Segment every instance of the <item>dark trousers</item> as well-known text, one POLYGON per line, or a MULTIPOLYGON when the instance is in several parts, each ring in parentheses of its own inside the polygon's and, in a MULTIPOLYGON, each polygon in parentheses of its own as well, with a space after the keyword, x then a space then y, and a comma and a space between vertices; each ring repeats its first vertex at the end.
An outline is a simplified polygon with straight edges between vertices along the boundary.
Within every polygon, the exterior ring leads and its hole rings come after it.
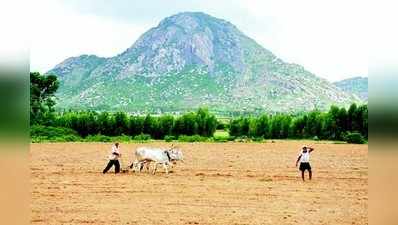
POLYGON ((119 173, 120 171, 120 164, 118 160, 110 160, 107 165, 105 169, 104 168, 103 173, 106 173, 114 164, 115 166, 115 173, 119 173))

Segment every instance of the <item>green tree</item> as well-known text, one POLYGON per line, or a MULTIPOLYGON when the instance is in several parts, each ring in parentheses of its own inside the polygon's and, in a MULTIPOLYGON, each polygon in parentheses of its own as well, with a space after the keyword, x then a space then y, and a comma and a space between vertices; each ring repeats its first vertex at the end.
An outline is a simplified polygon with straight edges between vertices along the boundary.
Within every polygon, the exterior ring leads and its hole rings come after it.
POLYGON ((182 116, 183 126, 184 127, 182 133, 179 134, 190 135, 198 134, 198 125, 196 121, 196 117, 195 113, 191 112, 189 113, 187 113, 182 116))
POLYGON ((235 137, 241 136, 240 127, 240 122, 241 118, 237 119, 234 119, 230 121, 229 130, 229 135, 235 137))
POLYGON ((109 114, 108 112, 102 112, 102 113, 98 115, 98 118, 97 123, 99 127, 98 130, 99 133, 105 135, 111 135, 113 134, 112 130, 113 128, 113 123, 112 118, 109 114))
POLYGON ((140 134, 143 133, 144 129, 144 118, 139 116, 130 116, 129 123, 129 130, 128 134, 132 136, 135 136, 140 134))
POLYGON ((283 115, 281 119, 281 131, 280 138, 284 138, 282 139, 288 138, 289 132, 289 131, 291 124, 292 119, 291 116, 287 115, 283 115))
POLYGON ((285 135, 283 127, 284 127, 284 119, 285 119, 283 115, 274 115, 276 116, 272 116, 271 122, 270 131, 271 138, 284 138, 285 135))
POLYGON ((336 106, 331 106, 331 107, 328 113, 330 118, 330 124, 331 126, 329 127, 330 135, 329 139, 337 140, 340 136, 341 138, 341 130, 339 129, 338 120, 338 116, 340 111, 338 107, 336 106))
POLYGON ((179 136, 179 135, 184 133, 185 132, 185 128, 183 119, 182 117, 178 117, 175 121, 175 123, 173 129, 173 133, 175 136, 179 136))
POLYGON ((348 125, 347 130, 352 131, 354 131, 358 129, 358 127, 356 119, 357 106, 354 102, 349 108, 348 112, 347 125, 348 125))
MULTIPOLYGON (((218 123, 218 122, 215 116, 210 114, 206 109, 204 116, 204 118, 202 114, 201 117, 202 117, 204 121, 204 126, 200 129, 203 129, 200 134, 203 136, 208 137, 214 136, 213 135, 216 130, 218 123)), ((199 126, 198 129, 199 130, 200 130, 199 126)))
POLYGON ((31 72, 30 75, 30 116, 31 124, 43 123, 46 119, 45 116, 50 116, 54 112, 53 108, 55 104, 54 95, 57 90, 59 86, 59 82, 56 76, 50 75, 44 76, 37 72, 31 72))
POLYGON ((240 136, 249 136, 250 120, 249 118, 243 118, 240 122, 240 136))
POLYGON ((305 130, 307 122, 307 116, 305 115, 303 116, 297 116, 293 119, 290 127, 289 136, 293 138, 303 138, 305 135, 305 130))
POLYGON ((269 136, 269 120, 267 115, 265 114, 263 115, 262 115, 258 118, 257 123, 256 136, 259 137, 268 138, 269 136))
POLYGON ((164 115, 159 118, 159 138, 163 139, 166 135, 172 135, 173 128, 174 126, 174 117, 169 115, 164 115))
POLYGON ((338 134, 337 139, 339 139, 339 140, 343 138, 343 134, 348 130, 348 117, 346 109, 344 107, 340 109, 337 115, 336 121, 338 128, 338 134))
POLYGON ((362 105, 357 108, 357 111, 355 119, 356 119, 356 123, 358 127, 358 132, 360 132, 367 140, 368 136, 368 109, 367 105, 362 105))
POLYGON ((126 113, 122 112, 118 112, 114 114, 114 134, 118 136, 122 135, 123 134, 125 135, 129 133, 129 122, 126 113))
POLYGON ((149 135, 153 134, 154 130, 153 131, 154 127, 154 123, 155 125, 154 118, 149 114, 148 113, 143 122, 143 133, 145 134, 149 134, 149 135))
POLYGON ((311 138, 315 136, 320 136, 321 131, 322 127, 322 121, 320 120, 321 114, 319 111, 313 111, 307 114, 305 124, 304 131, 304 136, 308 138, 311 138))
POLYGON ((257 132, 258 134, 257 130, 258 128, 257 119, 253 118, 249 118, 249 127, 248 136, 251 137, 257 137, 257 132))

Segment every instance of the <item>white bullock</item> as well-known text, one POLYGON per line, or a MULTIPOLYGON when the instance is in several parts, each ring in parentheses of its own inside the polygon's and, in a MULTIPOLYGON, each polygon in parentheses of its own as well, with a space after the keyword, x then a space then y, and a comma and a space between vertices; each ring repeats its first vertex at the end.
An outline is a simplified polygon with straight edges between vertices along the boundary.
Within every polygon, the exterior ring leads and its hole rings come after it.
POLYGON ((162 164, 165 170, 166 174, 168 174, 168 167, 177 161, 183 161, 183 156, 182 151, 173 147, 170 149, 166 149, 151 147, 138 147, 135 152, 136 161, 130 166, 130 168, 134 167, 134 171, 141 171, 145 164, 148 170, 149 164, 153 162, 154 166, 152 173, 155 174, 157 169, 157 164, 162 164))

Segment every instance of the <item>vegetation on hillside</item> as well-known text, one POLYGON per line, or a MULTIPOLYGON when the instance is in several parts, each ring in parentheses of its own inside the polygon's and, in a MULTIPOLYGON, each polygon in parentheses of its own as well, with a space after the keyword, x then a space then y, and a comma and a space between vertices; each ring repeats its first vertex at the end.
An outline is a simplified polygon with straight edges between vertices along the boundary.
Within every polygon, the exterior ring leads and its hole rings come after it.
POLYGON ((334 82, 335 85, 343 91, 357 95, 360 99, 366 102, 368 101, 368 78, 366 77, 356 77, 334 82))
POLYGON ((102 142, 117 141, 146 141, 150 139, 154 139, 170 141, 175 140, 188 142, 205 141, 217 141, 222 142, 234 140, 249 140, 260 141, 266 139, 300 139, 304 138, 309 139, 341 140, 353 143, 364 143, 368 136, 368 110, 367 105, 358 106, 353 103, 348 110, 334 106, 327 112, 314 111, 302 113, 298 115, 284 114, 239 117, 228 120, 224 117, 223 122, 217 121, 216 117, 206 109, 200 108, 195 112, 190 112, 177 116, 167 115, 155 116, 148 114, 144 116, 128 114, 124 112, 111 113, 107 112, 85 111, 73 111, 55 112, 53 108, 55 103, 54 94, 58 87, 58 82, 55 76, 44 76, 37 73, 31 73, 31 136, 33 142, 50 141, 98 141, 102 142), (226 131, 214 135, 217 128, 226 131))

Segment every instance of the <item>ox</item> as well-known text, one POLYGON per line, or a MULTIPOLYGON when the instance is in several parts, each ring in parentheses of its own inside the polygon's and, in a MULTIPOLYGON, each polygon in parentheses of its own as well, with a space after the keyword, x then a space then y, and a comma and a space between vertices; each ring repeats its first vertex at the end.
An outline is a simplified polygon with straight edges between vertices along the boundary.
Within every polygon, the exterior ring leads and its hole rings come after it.
POLYGON ((134 171, 141 171, 144 165, 149 169, 149 164, 153 162, 153 169, 152 173, 155 174, 157 169, 158 164, 162 164, 165 170, 166 174, 168 174, 168 166, 172 167, 172 164, 178 161, 183 161, 183 156, 182 151, 174 147, 170 149, 165 149, 150 147, 138 147, 135 152, 136 161, 131 164, 130 168, 134 167, 134 171))

